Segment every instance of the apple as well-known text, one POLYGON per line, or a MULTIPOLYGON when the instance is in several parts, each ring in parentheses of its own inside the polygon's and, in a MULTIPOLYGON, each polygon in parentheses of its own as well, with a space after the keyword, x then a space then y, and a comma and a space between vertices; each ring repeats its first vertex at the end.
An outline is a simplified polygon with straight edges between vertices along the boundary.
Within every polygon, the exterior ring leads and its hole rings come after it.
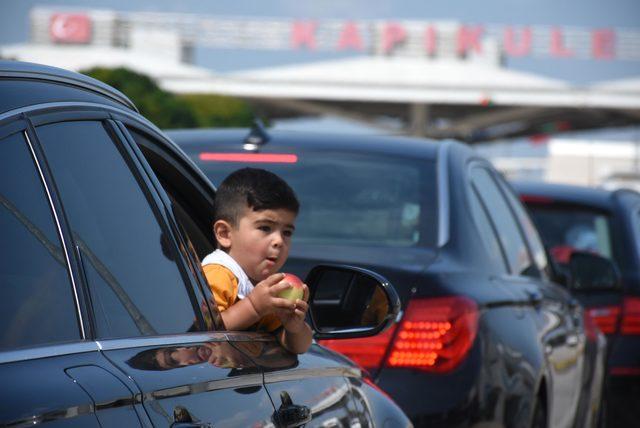
POLYGON ((289 273, 285 273, 285 278, 280 282, 285 282, 291 285, 291 287, 283 290, 278 293, 278 297, 287 299, 294 302, 298 299, 302 299, 304 295, 303 283, 301 279, 295 275, 289 273))

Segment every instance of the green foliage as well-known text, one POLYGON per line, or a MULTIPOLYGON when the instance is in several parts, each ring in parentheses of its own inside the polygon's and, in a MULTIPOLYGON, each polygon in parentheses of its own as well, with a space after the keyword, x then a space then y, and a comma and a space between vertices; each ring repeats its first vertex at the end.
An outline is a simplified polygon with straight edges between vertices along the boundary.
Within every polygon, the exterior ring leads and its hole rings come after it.
POLYGON ((229 97, 213 95, 196 94, 192 95, 175 95, 160 88, 152 78, 125 68, 118 68, 112 69, 99 67, 83 71, 83 73, 114 87, 131 99, 138 108, 142 115, 161 128, 227 127, 243 127, 251 125, 254 115, 248 104, 243 101, 229 97))
POLYGON ((195 114, 198 127, 250 127, 254 119, 254 114, 249 105, 245 102, 238 99, 225 96, 206 94, 179 95, 179 97, 187 102, 192 108, 195 114))

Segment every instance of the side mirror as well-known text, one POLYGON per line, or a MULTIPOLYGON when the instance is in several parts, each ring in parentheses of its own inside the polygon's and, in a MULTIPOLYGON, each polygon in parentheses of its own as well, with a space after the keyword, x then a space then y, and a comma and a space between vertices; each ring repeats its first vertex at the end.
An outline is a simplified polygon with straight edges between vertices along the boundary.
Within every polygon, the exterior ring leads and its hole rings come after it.
POLYGON ((610 260, 599 255, 587 252, 579 251, 574 251, 571 256, 568 264, 569 276, 568 284, 571 291, 579 291, 606 290, 615 291, 620 289, 620 278, 614 263, 610 260))
POLYGON ((396 318, 400 310, 400 300, 394 288, 385 278, 376 273, 360 268, 342 265, 318 265, 311 270, 305 281, 310 290, 310 320, 316 339, 352 338, 373 336, 389 327, 396 318))

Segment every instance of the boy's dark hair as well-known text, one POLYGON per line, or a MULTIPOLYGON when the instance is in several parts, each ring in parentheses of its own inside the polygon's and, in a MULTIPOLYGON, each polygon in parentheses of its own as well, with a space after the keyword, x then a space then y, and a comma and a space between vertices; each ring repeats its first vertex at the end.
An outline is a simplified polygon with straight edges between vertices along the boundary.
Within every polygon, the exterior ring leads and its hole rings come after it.
POLYGON ((125 362, 134 369, 143 370, 147 370, 162 371, 171 369, 176 367, 161 367, 157 359, 157 354, 160 349, 155 348, 142 351, 132 357, 125 362))
POLYGON ((255 211, 271 209, 285 209, 297 214, 299 210, 299 202, 293 190, 282 178, 267 170, 247 167, 238 170, 232 173, 223 180, 217 191, 214 206, 214 221, 223 220, 228 222, 235 227, 245 208, 248 207, 255 211))

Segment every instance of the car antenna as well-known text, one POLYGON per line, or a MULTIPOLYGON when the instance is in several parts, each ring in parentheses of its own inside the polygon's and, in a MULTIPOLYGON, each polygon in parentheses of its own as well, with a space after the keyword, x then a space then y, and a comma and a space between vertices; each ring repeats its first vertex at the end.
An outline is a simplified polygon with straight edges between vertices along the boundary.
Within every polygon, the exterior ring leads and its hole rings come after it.
POLYGON ((260 118, 256 118, 253 123, 249 133, 244 141, 243 148, 249 151, 256 151, 263 145, 267 143, 270 139, 270 137, 266 130, 264 123, 260 118))

